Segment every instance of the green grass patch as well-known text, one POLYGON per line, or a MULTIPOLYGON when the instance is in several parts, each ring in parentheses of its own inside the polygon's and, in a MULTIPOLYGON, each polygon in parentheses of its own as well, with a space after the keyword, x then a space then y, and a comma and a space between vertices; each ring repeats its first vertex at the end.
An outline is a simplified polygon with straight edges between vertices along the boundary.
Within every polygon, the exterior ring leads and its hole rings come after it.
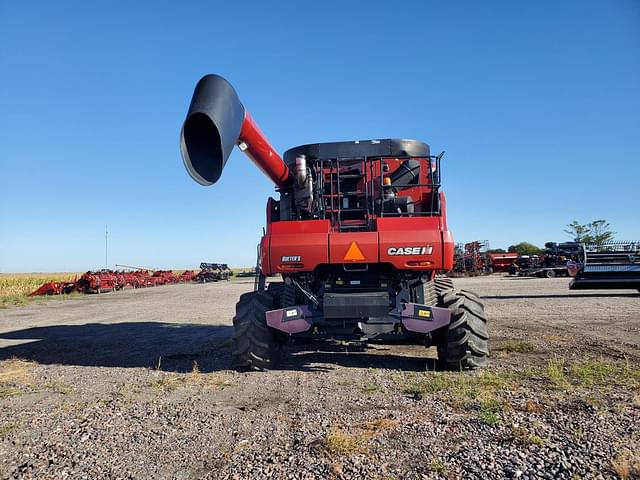
POLYGON ((4 438, 11 434, 13 432, 18 428, 18 424, 16 423, 7 423, 5 424, 0 426, 0 439, 4 438))
POLYGON ((534 433, 529 432, 526 428, 519 426, 513 426, 511 433, 512 439, 521 444, 527 446, 531 445, 535 445, 539 447, 543 447, 547 444, 541 437, 534 433))
POLYGON ((366 437, 361 434, 356 434, 347 432, 341 428, 335 427, 330 430, 325 436, 323 443, 323 448, 326 454, 330 456, 347 456, 366 452, 366 437))
POLYGON ((226 388, 236 386, 232 381, 232 376, 223 372, 201 373, 198 366, 197 362, 194 363, 191 373, 182 374, 159 372, 154 372, 153 378, 148 382, 148 386, 156 390, 166 392, 171 392, 176 390, 181 387, 196 386, 204 388, 214 388, 222 390, 226 388))
POLYGON ((502 420, 500 415, 503 409, 503 403, 492 393, 485 392, 479 399, 479 412, 478 416, 480 420, 491 427, 495 427, 500 424, 502 420))
POLYGON ((361 390, 365 393, 373 393, 379 390, 379 386, 375 384, 371 383, 366 383, 362 385, 361 390))
POLYGON ((555 357, 550 359, 545 368, 530 368, 521 373, 522 377, 538 378, 548 382, 552 386, 559 389, 565 389, 573 387, 583 387, 587 388, 598 387, 624 387, 632 389, 640 387, 640 367, 631 364, 628 360, 624 362, 613 362, 601 360, 583 360, 571 363, 561 358, 555 357))
POLYGON ((442 474, 446 472, 446 466, 441 460, 437 459, 433 459, 430 464, 430 470, 435 473, 442 474))
POLYGON ((451 394, 454 398, 465 399, 477 399, 488 392, 492 393, 495 390, 515 385, 512 375, 505 373, 497 373, 486 371, 483 371, 472 374, 468 374, 461 372, 426 372, 420 376, 416 376, 412 381, 402 386, 402 392, 408 395, 426 395, 444 392, 451 394))
POLYGON ((503 351, 509 353, 531 353, 536 350, 533 344, 529 342, 525 341, 517 340, 510 340, 501 344, 496 350, 499 351, 503 351))
POLYGON ((549 360, 546 369, 546 376, 549 381, 555 386, 561 388, 566 388, 569 384, 566 376, 565 369, 565 363, 564 359, 556 358, 558 357, 549 360))

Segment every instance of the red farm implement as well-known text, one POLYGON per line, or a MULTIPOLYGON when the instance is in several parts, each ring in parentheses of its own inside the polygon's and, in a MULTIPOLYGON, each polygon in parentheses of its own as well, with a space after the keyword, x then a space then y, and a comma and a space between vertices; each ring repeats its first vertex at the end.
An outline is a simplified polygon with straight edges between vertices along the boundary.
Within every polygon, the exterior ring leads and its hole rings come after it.
POLYGON ((62 282, 52 281, 44 284, 28 296, 32 296, 57 295, 63 294, 67 294, 72 292, 76 290, 76 282, 74 281, 62 282))
POLYGON ((489 240, 480 241, 475 241, 463 244, 457 244, 455 250, 455 257, 454 272, 465 274, 476 275, 488 272, 488 264, 485 256, 486 252, 489 248, 489 240))
POLYGON ((515 252, 509 252, 505 253, 489 253, 485 255, 485 256, 489 271, 495 273, 504 273, 509 272, 510 267, 519 260, 519 254, 515 252))
POLYGON ((179 276, 170 270, 157 270, 151 273, 147 270, 141 269, 136 271, 114 271, 110 270, 88 271, 79 278, 73 281, 62 282, 54 281, 46 283, 30 294, 30 296, 53 295, 67 294, 75 291, 83 293, 100 293, 128 289, 133 289, 193 281, 198 275, 192 270, 183 271, 179 276))

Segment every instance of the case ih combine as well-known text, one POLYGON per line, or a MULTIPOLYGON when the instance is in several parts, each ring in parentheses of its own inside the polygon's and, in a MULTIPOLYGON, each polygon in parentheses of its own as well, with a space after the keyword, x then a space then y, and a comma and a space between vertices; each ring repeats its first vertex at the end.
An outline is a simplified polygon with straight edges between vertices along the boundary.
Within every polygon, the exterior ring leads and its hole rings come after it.
POLYGON ((282 346, 292 336, 388 341, 403 341, 437 346, 442 365, 454 369, 481 367, 487 363, 488 349, 487 322, 481 300, 469 291, 454 292, 451 280, 435 274, 453 269, 454 240, 447 226, 445 196, 440 190, 440 155, 432 156, 428 144, 413 140, 392 139, 308 144, 289 149, 282 158, 266 139, 240 101, 233 87, 219 75, 207 75, 198 82, 181 133, 181 152, 187 170, 194 180, 206 186, 216 183, 234 146, 238 146, 276 186, 279 199, 268 198, 266 209, 266 231, 260 242, 256 290, 242 295, 236 307, 233 364, 239 369, 267 369, 277 365, 282 346), (280 274, 282 281, 266 284, 266 276, 280 274))

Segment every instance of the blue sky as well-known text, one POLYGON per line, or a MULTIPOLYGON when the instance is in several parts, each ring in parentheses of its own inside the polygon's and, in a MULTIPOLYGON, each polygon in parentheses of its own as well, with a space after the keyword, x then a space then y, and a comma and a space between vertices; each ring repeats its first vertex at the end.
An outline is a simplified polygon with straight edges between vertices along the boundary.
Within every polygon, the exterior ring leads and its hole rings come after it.
POLYGON ((426 140, 434 152, 447 151, 442 168, 449 209, 449 225, 457 242, 488 238, 494 248, 524 241, 566 240, 562 227, 572 220, 608 219, 621 239, 639 239, 638 181, 640 172, 640 3, 635 0, 600 1, 474 2, 154 2, 0 1, 0 271, 80 271, 104 266, 104 227, 109 225, 109 262, 157 267, 194 267, 204 260, 251 266, 264 221, 265 201, 274 188, 238 150, 234 152, 218 185, 204 189, 189 178, 179 157, 178 134, 196 81, 206 73, 220 73, 234 85, 245 105, 278 150, 309 142, 396 137, 426 140))

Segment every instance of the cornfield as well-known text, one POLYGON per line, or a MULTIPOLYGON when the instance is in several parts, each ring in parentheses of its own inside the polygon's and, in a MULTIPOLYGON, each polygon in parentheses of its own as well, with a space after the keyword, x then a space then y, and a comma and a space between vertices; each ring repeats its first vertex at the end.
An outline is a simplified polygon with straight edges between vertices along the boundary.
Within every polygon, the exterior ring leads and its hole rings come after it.
POLYGON ((17 305, 24 304, 27 300, 29 294, 38 288, 44 283, 52 281, 71 281, 81 274, 73 273, 48 273, 38 274, 28 273, 26 274, 0 274, 0 308, 10 305, 17 305))

